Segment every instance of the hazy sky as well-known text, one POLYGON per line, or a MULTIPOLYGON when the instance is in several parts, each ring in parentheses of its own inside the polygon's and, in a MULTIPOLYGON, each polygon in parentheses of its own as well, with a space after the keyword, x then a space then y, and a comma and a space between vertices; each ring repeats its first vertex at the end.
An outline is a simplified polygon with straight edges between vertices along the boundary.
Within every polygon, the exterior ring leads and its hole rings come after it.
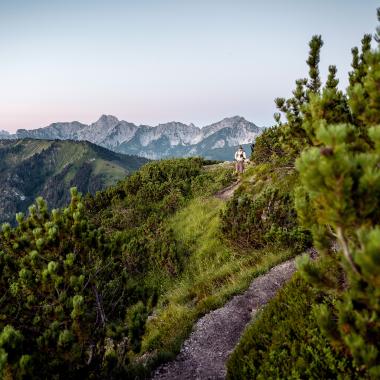
POLYGON ((163 122, 176 120, 201 126, 228 116, 241 115, 261 126, 272 124, 272 116, 275 111, 273 99, 278 96, 288 96, 294 86, 294 80, 307 74, 306 60, 308 51, 308 42, 313 34, 322 34, 324 41, 321 64, 325 74, 328 64, 337 64, 342 87, 346 87, 351 58, 350 48, 359 44, 364 33, 372 33, 377 25, 376 14, 377 0, 172 0, 110 0, 106 1, 54 0, 0 0, 0 129, 14 131, 18 128, 35 128, 45 126, 52 122, 77 120, 88 123, 97 120, 102 113, 111 114, 128 121, 153 125, 163 122))

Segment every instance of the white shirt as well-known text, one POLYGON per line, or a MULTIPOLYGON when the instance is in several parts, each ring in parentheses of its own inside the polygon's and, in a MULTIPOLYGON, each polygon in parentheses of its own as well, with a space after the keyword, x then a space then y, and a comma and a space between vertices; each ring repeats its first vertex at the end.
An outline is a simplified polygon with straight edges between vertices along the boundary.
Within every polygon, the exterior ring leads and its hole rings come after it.
POLYGON ((238 149, 235 154, 235 160, 239 162, 246 160, 246 155, 243 149, 238 149))

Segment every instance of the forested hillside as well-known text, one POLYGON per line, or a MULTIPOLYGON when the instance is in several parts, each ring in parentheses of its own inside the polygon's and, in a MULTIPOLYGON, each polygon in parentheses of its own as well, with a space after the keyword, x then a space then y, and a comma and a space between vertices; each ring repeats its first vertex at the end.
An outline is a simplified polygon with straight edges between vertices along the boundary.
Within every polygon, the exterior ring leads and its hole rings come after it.
MULTIPOLYGON (((313 244, 319 253, 315 260, 303 255, 298 261, 299 273, 262 312, 247 330, 228 363, 228 379, 255 378, 359 378, 378 379, 380 375, 380 317, 380 283, 379 279, 380 245, 379 211, 380 207, 380 48, 371 49, 371 35, 364 35, 360 49, 352 48, 352 70, 349 74, 349 86, 345 92, 339 91, 336 66, 329 66, 329 74, 326 83, 322 84, 319 73, 319 60, 323 42, 320 36, 314 36, 310 43, 310 53, 308 58, 309 78, 297 80, 292 99, 275 99, 280 113, 275 115, 278 125, 264 133, 259 139, 253 159, 260 162, 262 154, 270 153, 270 166, 286 160, 290 171, 297 180, 285 190, 290 195, 301 226, 311 233, 313 244), (285 114, 285 121, 281 122, 281 114, 285 114)), ((227 222, 237 213, 232 200, 227 222)), ((374 44, 380 43, 380 27, 374 37, 374 44)), ((261 225, 253 216, 251 225, 261 225)), ((283 239, 283 230, 277 232, 277 238, 283 239)), ((287 229, 285 236, 292 230, 287 229)))
POLYGON ((43 196, 49 207, 60 207, 68 204, 70 197, 70 188, 75 186, 83 193, 93 193, 115 183, 147 162, 146 159, 118 154, 87 142, 61 141, 23 139, 21 140, 0 140, 0 222, 15 222, 15 212, 24 212, 37 196, 43 196))

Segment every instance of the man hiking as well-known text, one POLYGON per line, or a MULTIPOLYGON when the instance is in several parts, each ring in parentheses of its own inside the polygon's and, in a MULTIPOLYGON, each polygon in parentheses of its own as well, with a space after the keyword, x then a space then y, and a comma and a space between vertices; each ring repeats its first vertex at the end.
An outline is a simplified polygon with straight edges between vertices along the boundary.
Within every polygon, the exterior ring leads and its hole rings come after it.
POLYGON ((244 162, 246 159, 246 154, 242 146, 240 145, 238 150, 236 151, 235 155, 236 167, 236 171, 239 173, 243 173, 244 171, 244 162))

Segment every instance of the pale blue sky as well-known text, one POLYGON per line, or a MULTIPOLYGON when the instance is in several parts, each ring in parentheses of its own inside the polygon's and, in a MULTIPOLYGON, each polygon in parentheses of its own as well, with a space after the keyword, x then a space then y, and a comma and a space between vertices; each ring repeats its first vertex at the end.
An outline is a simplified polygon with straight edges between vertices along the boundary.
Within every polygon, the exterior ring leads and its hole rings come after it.
POLYGON ((324 75, 329 64, 337 64, 342 87, 346 87, 351 58, 350 48, 359 44, 364 33, 372 33, 377 25, 376 8, 380 4, 375 0, 266 0, 184 0, 86 1, 0 0, 0 129, 14 131, 18 128, 35 128, 45 126, 52 122, 77 120, 88 123, 95 121, 103 112, 131 122, 155 125, 161 122, 175 120, 202 126, 227 116, 241 115, 261 126, 272 124, 272 116, 275 111, 273 99, 278 96, 288 96, 294 86, 294 80, 307 74, 306 60, 308 51, 308 42, 313 34, 322 34, 325 43, 322 53, 321 68, 324 75))

